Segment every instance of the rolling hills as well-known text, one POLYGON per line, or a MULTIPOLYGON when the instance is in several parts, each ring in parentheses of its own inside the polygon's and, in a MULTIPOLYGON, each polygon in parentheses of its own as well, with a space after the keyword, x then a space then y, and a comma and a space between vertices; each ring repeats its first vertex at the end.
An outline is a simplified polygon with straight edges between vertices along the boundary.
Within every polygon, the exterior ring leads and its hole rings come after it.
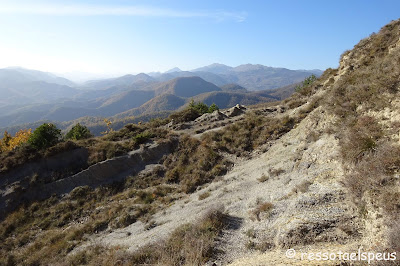
MULTIPOLYGON (((238 104, 254 104, 266 101, 271 101, 282 98, 268 94, 269 89, 299 81, 310 74, 310 72, 267 67, 259 65, 244 65, 236 67, 230 67, 220 64, 213 65, 191 71, 185 71, 175 68, 165 73, 161 73, 129 75, 108 79, 88 81, 82 84, 76 84, 68 80, 49 73, 19 68, 0 69, 0 91, 5 97, 0 98, 0 109, 4 111, 0 115, 0 131, 4 131, 8 127, 48 120, 62 122, 73 120, 87 116, 122 118, 127 115, 134 115, 149 114, 153 112, 176 110, 187 104, 191 97, 198 101, 204 101, 209 104, 214 102, 224 108, 238 104)), ((287 96, 291 93, 281 94, 287 96)))

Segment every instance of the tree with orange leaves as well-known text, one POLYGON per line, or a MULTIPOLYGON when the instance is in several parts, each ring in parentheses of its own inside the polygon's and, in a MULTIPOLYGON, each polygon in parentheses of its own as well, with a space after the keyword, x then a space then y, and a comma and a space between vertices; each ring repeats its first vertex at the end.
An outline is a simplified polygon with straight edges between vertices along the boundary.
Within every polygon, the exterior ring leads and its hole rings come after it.
POLYGON ((0 152, 9 151, 13 150, 14 149, 22 144, 27 142, 32 133, 32 129, 26 129, 22 130, 22 129, 16 133, 14 137, 6 131, 5 130, 3 138, 0 141, 0 152))

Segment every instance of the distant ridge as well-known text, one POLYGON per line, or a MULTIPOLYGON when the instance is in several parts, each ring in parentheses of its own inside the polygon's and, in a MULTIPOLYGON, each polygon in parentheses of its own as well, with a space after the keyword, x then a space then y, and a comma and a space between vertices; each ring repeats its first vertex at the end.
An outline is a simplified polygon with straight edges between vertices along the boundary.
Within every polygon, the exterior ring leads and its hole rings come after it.
POLYGON ((182 70, 177 67, 173 68, 163 73, 169 73, 178 72, 182 72, 182 70))
MULTIPOLYGON (((246 64, 234 67, 217 63, 190 71, 183 71, 178 68, 174 68, 164 73, 152 73, 127 74, 120 77, 88 81, 79 85, 50 73, 20 68, 14 68, 0 69, 0 120, 0 127, 13 126, 24 123, 32 123, 42 120, 67 121, 86 116, 99 116, 108 117, 131 112, 137 115, 146 113, 177 110, 189 102, 193 98, 210 104, 214 102, 220 104, 222 108, 237 104, 252 104, 285 98, 293 92, 294 87, 289 87, 284 91, 275 89, 290 85, 302 81, 313 72, 308 70, 302 71, 251 64, 246 64)), ((317 71, 312 71, 317 75, 317 71)))
POLYGON ((222 64, 217 63, 213 63, 213 64, 203 67, 192 70, 192 72, 210 72, 216 74, 226 74, 233 69, 232 68, 232 67, 222 64))
POLYGON ((181 97, 192 97, 202 93, 214 91, 220 91, 221 89, 215 85, 202 79, 202 78, 194 76, 195 77, 184 77, 176 78, 172 80, 162 84, 155 89, 156 95, 167 94, 172 94, 181 97))

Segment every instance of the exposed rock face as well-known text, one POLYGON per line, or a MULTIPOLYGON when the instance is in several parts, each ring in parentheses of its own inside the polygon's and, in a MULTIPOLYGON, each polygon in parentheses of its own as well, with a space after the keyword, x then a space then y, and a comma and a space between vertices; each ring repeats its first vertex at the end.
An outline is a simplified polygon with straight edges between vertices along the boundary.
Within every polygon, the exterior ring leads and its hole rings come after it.
POLYGON ((30 178, 34 175, 40 176, 41 180, 45 180, 52 177, 51 176, 62 168, 64 173, 69 171, 73 172, 77 172, 87 167, 88 153, 87 149, 83 148, 79 148, 71 151, 64 152, 48 158, 44 158, 38 161, 28 163, 5 173, 0 173, 0 192, 6 188, 4 187, 15 182, 19 181, 23 182, 25 178, 30 178))
POLYGON ((28 168, 21 168, 7 174, 2 184, 2 188, 0 202, 0 219, 6 213, 14 209, 23 202, 28 202, 45 199, 53 195, 60 195, 69 192, 79 186, 88 186, 93 187, 114 182, 119 181, 144 169, 147 164, 157 163, 162 157, 173 149, 173 142, 166 142, 164 143, 155 143, 146 146, 142 149, 132 151, 125 155, 106 160, 93 165, 88 168, 73 175, 53 182, 47 183, 29 184, 29 180, 25 179, 31 177, 35 170, 42 174, 49 174, 48 170, 59 170, 76 161, 86 164, 87 152, 80 149, 68 154, 61 154, 51 159, 30 164, 28 168), (9 186, 5 185, 12 184, 9 186))
POLYGON ((204 114, 196 119, 195 122, 196 123, 207 123, 223 120, 226 118, 227 118, 227 116, 219 111, 220 110, 217 110, 212 113, 208 113, 204 114))
POLYGON ((247 108, 239 104, 237 104, 237 105, 227 110, 225 113, 228 117, 232 117, 237 116, 244 113, 245 112, 247 108))

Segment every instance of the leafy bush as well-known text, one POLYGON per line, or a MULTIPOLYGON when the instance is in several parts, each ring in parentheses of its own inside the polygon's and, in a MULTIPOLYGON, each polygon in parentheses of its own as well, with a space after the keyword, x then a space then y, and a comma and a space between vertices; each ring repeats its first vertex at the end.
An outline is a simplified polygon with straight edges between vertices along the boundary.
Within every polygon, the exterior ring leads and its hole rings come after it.
POLYGON ((196 110, 200 115, 208 112, 209 108, 206 104, 201 102, 199 103, 195 103, 194 100, 192 100, 189 105, 189 108, 196 110))
POLYGON ((12 137, 6 130, 4 133, 4 137, 0 141, 0 152, 9 151, 10 151, 23 144, 27 142, 31 135, 32 134, 31 129, 26 130, 22 129, 16 133, 14 137, 12 137))
POLYGON ((301 92, 304 88, 308 87, 318 79, 316 77, 313 73, 312 75, 304 79, 304 80, 301 85, 296 86, 295 91, 297 92, 301 92))
POLYGON ((170 119, 172 119, 176 122, 180 123, 181 122, 187 122, 195 120, 197 118, 202 115, 206 113, 211 113, 215 111, 215 110, 219 110, 219 107, 215 104, 210 105, 212 106, 207 106, 207 104, 201 102, 199 103, 195 103, 192 99, 188 107, 183 110, 179 112, 174 113, 170 115, 170 119))
POLYGON ((208 109, 208 113, 211 113, 217 110, 219 110, 219 108, 214 102, 208 109))
POLYGON ((215 103, 211 104, 213 105, 207 106, 207 104, 201 102, 197 103, 194 102, 194 100, 192 100, 189 105, 189 109, 190 108, 196 111, 201 115, 207 113, 211 113, 215 111, 215 110, 219 110, 219 108, 215 103))
POLYGON ((54 124, 50 123, 45 123, 40 126, 34 130, 28 141, 28 143, 37 149, 42 149, 53 146, 54 145, 61 140, 61 130, 57 128, 54 124))
POLYGON ((88 128, 85 126, 80 125, 80 123, 77 123, 65 136, 66 139, 78 140, 85 139, 92 137, 94 137, 93 136, 88 128))
POLYGON ((178 123, 193 121, 194 120, 200 116, 199 112, 196 110, 191 108, 187 108, 183 110, 172 114, 171 114, 169 118, 175 122, 178 123))
POLYGON ((151 138, 155 136, 151 133, 147 131, 144 132, 140 133, 133 137, 133 139, 135 142, 135 144, 140 144, 144 143, 151 138))

